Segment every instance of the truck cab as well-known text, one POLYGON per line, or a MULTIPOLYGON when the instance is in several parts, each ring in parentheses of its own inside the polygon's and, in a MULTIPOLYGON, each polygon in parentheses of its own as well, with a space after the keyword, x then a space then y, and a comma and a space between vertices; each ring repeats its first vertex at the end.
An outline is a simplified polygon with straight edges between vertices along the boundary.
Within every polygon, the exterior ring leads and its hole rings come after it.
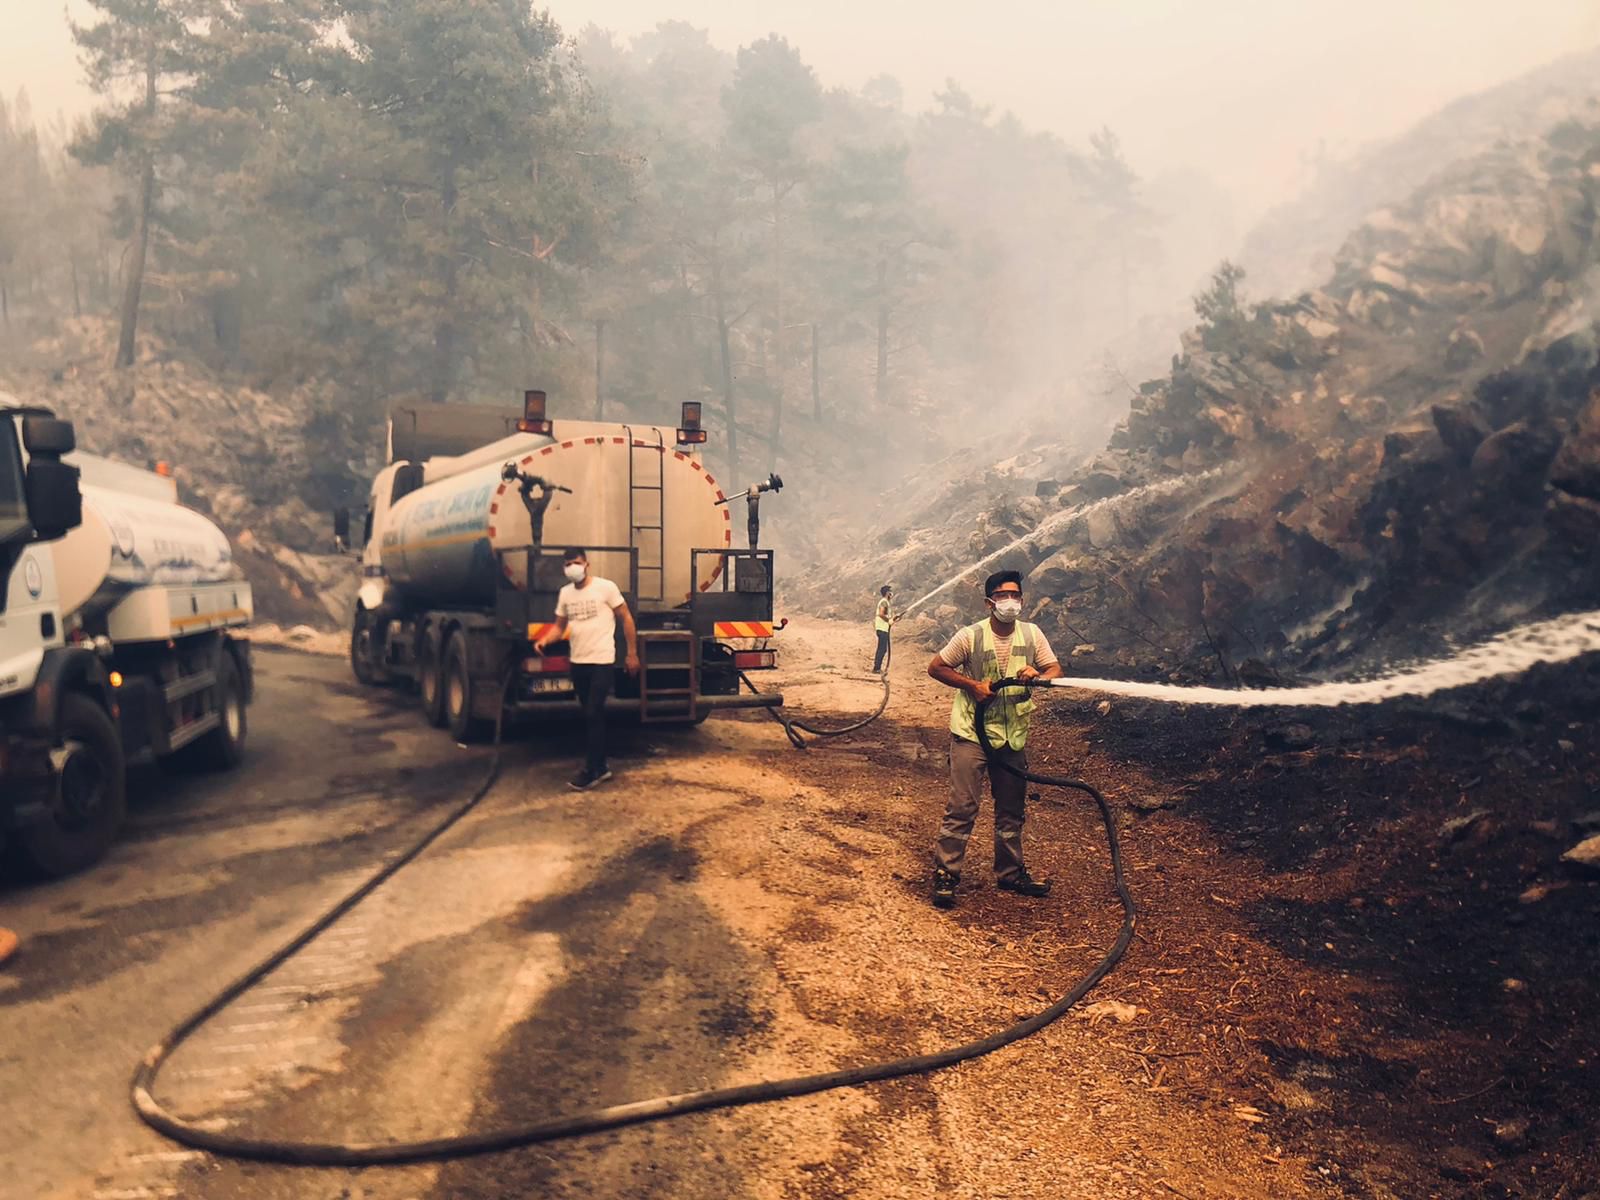
POLYGON ((32 874, 57 877, 81 869, 105 854, 125 820, 127 765, 189 751, 220 766, 236 765, 242 750, 251 680, 248 642, 238 635, 252 613, 249 585, 236 577, 222 534, 202 516, 178 505, 172 480, 120 464, 81 455, 82 464, 100 475, 94 487, 82 486, 72 424, 0 393, 0 852, 32 874), (220 561, 196 562, 194 548, 206 549, 207 536, 220 561))
POLYGON ((47 651, 62 645, 63 631, 59 613, 53 557, 38 548, 38 542, 77 524, 76 473, 45 454, 32 465, 37 501, 30 507, 30 459, 24 435, 42 436, 47 415, 20 409, 0 399, 0 706, 9 698, 32 689, 47 651), (72 494, 47 496, 41 478, 55 467, 71 473, 72 494))

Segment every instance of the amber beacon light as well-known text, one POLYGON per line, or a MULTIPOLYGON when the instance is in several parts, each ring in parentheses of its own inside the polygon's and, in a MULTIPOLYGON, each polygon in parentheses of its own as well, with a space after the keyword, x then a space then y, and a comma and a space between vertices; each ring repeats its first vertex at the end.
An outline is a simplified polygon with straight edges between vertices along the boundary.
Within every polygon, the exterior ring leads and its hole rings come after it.
POLYGON ((702 403, 697 401, 687 401, 682 404, 681 424, 677 431, 677 441, 679 445, 705 444, 708 436, 702 427, 702 403))
POLYGON ((547 416, 547 396, 543 390, 530 389, 524 392, 524 408, 523 417, 516 423, 519 432, 551 436, 553 431, 553 423, 547 416))

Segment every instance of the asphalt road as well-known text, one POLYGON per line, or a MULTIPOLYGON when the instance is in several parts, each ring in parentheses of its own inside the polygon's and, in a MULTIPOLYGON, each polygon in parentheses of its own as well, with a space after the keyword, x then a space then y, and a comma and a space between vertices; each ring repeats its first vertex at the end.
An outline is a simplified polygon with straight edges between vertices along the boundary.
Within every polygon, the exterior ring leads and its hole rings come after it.
MULTIPOLYGON (((155 1091, 179 1115, 257 1138, 368 1143, 494 1130, 634 1100, 878 1061, 967 1041, 1032 1013, 1095 960, 1121 917, 1108 889, 1092 812, 1040 804, 1029 819, 1030 865, 1063 881, 1047 902, 1023 904, 993 891, 976 859, 954 915, 927 905, 927 846, 943 804, 946 696, 910 656, 898 667, 891 713, 864 735, 792 750, 775 724, 751 713, 690 728, 614 730, 614 782, 592 794, 565 789, 578 757, 573 730, 510 740, 497 782, 473 812, 304 951, 222 1012, 168 1062, 155 1091)), ((25 939, 0 976, 0 1197, 33 1200, 623 1200, 832 1200, 994 1195, 1020 1200, 1140 1200, 1153 1194, 1267 1196, 1328 1195, 1304 1161, 1209 1093, 1161 1084, 1200 1051, 1147 1014, 1133 1030, 1062 1020, 1022 1044, 940 1074, 669 1121, 442 1164, 351 1171, 252 1165, 182 1149, 146 1130, 128 1106, 128 1077, 145 1050, 182 1018, 414 840, 480 784, 491 757, 426 726, 410 696, 355 686, 341 660, 262 650, 247 761, 231 775, 142 776, 128 835, 97 868, 51 885, 0 884, 0 919, 25 939)), ((797 622, 786 632, 784 694, 813 716, 860 714, 877 701, 865 630, 797 622)), ((1130 860, 1152 932, 1104 992, 1149 1004, 1187 970, 1150 943, 1188 918, 1161 908, 1160 866, 1130 833, 1130 860)), ((1063 750, 1103 776, 1081 730, 1066 730, 1063 750)), ((1216 897, 1209 866, 1196 894, 1216 897)))
MULTIPOLYGON (((508 745, 500 781, 475 813, 312 946, 223 1013, 170 1061, 157 1092, 177 1112, 269 1137, 372 1140, 436 1136, 721 1082, 740 1033, 757 1018, 746 1003, 762 967, 687 884, 700 864, 673 834, 730 800, 726 789, 696 777, 694 747, 737 749, 741 737, 774 738, 747 722, 716 722, 693 731, 622 734, 613 752, 619 785, 589 796, 564 789, 573 765, 567 733, 508 745)), ((425 726, 408 696, 359 688, 339 660, 261 650, 246 763, 231 775, 140 775, 127 834, 106 861, 77 877, 45 885, 3 884, 0 921, 22 934, 22 951, 0 970, 0 1126, 7 1130, 7 1196, 135 1200, 157 1197, 444 1197, 630 1193, 661 1185, 679 1195, 741 1194, 737 1120, 708 1117, 661 1154, 656 1130, 447 1166, 359 1172, 276 1168, 226 1162, 168 1144, 138 1123, 127 1103, 127 1076, 140 1055, 182 1016, 261 957, 463 798, 482 779, 489 757, 425 726)))

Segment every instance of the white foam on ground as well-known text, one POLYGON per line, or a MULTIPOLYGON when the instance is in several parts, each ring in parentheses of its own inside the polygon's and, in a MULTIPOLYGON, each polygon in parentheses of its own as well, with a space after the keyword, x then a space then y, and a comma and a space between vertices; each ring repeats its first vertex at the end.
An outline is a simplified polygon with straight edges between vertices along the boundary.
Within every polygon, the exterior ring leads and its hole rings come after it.
POLYGON ((1245 707, 1282 706, 1323 707, 1379 703, 1403 697, 1420 697, 1498 677, 1521 674, 1533 666, 1565 662, 1600 650, 1600 610, 1572 614, 1519 627, 1447 659, 1433 661, 1370 680, 1322 683, 1298 688, 1230 689, 1067 677, 1052 682, 1052 686, 1168 702, 1245 707))
POLYGON ((1220 473, 1219 468, 1193 475, 1181 476, 1155 482, 1125 493, 1066 509, 1048 518, 1035 528, 962 570, 910 604, 900 615, 909 615, 927 602, 1011 552, 1074 520, 1108 508, 1115 508, 1165 496, 1203 482, 1220 473))

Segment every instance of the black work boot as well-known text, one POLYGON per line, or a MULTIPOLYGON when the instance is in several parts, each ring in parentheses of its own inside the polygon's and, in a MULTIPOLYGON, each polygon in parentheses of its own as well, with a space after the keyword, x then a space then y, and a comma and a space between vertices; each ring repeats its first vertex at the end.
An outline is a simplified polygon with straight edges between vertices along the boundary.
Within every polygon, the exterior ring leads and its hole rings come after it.
POLYGON ((1017 874, 997 879, 997 886, 1000 890, 1009 891, 1022 896, 1037 898, 1047 896, 1052 888, 1052 882, 1048 880, 1041 881, 1033 879, 1025 870, 1021 870, 1017 874))
POLYGON ((936 868, 933 879, 932 902, 935 907, 943 909, 954 908, 956 901, 956 888, 960 877, 942 868, 936 868))

